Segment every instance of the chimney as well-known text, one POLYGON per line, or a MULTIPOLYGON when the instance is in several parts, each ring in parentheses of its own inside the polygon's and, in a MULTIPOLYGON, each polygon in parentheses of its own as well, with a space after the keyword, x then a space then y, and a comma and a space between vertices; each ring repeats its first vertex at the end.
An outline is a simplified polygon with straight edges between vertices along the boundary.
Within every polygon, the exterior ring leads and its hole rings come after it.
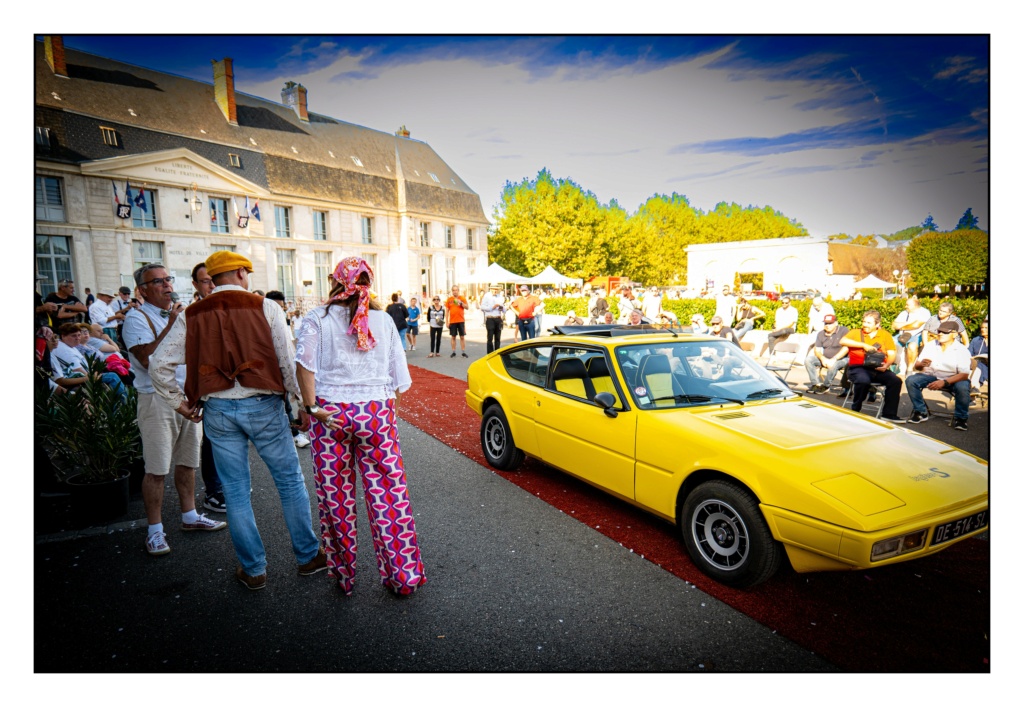
POLYGON ((47 63, 55 75, 68 78, 63 40, 61 36, 46 36, 44 39, 44 46, 45 56, 47 63))
POLYGON ((407 138, 410 137, 410 133, 406 126, 402 125, 396 132, 396 136, 403 137, 407 138))
POLYGON ((225 58, 220 61, 212 60, 214 79, 215 100, 225 116, 229 124, 238 126, 234 84, 232 58, 225 58))
POLYGON ((304 122, 309 122, 307 107, 307 90, 304 86, 288 80, 282 90, 281 95, 283 104, 292 108, 295 110, 300 120, 304 122))

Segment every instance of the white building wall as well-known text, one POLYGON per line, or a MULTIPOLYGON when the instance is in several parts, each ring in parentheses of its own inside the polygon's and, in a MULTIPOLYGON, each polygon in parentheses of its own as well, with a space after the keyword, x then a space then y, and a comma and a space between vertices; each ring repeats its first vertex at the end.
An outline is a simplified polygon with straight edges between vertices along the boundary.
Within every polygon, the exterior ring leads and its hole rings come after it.
POLYGON ((829 285, 828 243, 826 238, 806 237, 692 245, 687 247, 688 261, 688 288, 701 288, 710 280, 719 289, 724 283, 732 286, 737 273, 763 272, 765 290, 791 290, 814 289, 826 291, 829 285))

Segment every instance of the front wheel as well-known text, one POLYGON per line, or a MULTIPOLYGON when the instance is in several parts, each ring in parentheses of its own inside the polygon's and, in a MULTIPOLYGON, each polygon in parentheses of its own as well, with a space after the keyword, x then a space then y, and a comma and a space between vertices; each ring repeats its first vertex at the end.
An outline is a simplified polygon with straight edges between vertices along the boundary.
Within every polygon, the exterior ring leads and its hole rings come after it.
POLYGON ((784 551, 779 543, 775 541, 760 511, 757 500, 749 491, 729 481, 715 480, 703 483, 691 492, 684 503, 680 520, 680 527, 688 553, 701 571, 720 583, 737 588, 752 587, 769 579, 781 565, 784 551))
POLYGON ((495 404, 487 408, 483 415, 481 425, 481 443, 483 452, 489 464, 497 469, 505 471, 512 471, 519 467, 525 458, 524 453, 516 447, 505 415, 499 405, 495 404))

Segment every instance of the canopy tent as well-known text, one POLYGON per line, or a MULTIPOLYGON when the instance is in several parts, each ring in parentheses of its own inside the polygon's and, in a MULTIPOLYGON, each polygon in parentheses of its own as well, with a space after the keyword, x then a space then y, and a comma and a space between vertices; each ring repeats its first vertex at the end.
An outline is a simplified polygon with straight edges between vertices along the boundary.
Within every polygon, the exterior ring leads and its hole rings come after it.
POLYGON ((558 285, 565 284, 582 285, 582 278, 574 278, 563 275, 557 272, 553 267, 549 265, 542 272, 537 275, 527 279, 524 281, 533 284, 556 284, 558 285))
POLYGON ((879 278, 872 274, 858 281, 853 284, 854 289, 884 289, 897 287, 897 284, 887 282, 879 278))
POLYGON ((496 283, 503 284, 512 283, 517 284, 530 281, 529 278, 517 275, 507 270, 495 262, 490 264, 484 271, 478 273, 474 280, 478 283, 496 283))

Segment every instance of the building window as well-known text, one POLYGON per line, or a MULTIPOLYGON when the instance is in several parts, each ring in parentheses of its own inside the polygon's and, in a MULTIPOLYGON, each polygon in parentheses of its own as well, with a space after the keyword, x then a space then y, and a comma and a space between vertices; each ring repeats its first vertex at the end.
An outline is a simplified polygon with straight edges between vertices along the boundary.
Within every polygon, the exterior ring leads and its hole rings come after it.
POLYGON ((230 233, 227 212, 227 199, 211 197, 208 199, 210 208, 210 230, 214 233, 230 233))
POLYGON ((329 251, 314 251, 314 280, 315 294, 321 301, 326 300, 329 293, 329 284, 328 277, 331 272, 331 259, 332 253, 329 251))
POLYGON ((360 159, 358 157, 354 156, 350 156, 353 162, 356 166, 362 167, 364 166, 360 159))
POLYGON ((446 284, 446 291, 450 291, 452 287, 456 285, 455 273, 456 261, 454 257, 446 257, 445 260, 446 284))
POLYGON ((283 293, 286 299, 291 300, 295 299, 295 291, 294 250, 276 249, 277 263, 277 289, 283 293))
POLYGON ((236 252, 236 246, 229 244, 211 244, 209 252, 211 254, 215 252, 221 251, 225 251, 236 252))
POLYGON ((151 190, 143 189, 139 188, 138 193, 142 194, 146 204, 146 211, 144 211, 136 204, 132 203, 132 220, 134 228, 145 229, 157 229, 157 222, 155 193, 151 190))
POLYGON ((361 228, 362 238, 361 242, 364 244, 373 244, 373 222, 372 217, 365 217, 361 217, 361 228))
POLYGON ((320 211, 313 211, 313 224, 314 228, 313 239, 319 241, 327 241, 327 213, 320 211))
POLYGON ((50 137, 50 132, 49 128, 43 127, 36 127, 35 144, 41 147, 48 148, 51 146, 50 137))
POLYGON ((228 153, 229 160, 229 164, 233 167, 239 168, 241 167, 240 158, 238 154, 228 153))
POLYGON ((429 247, 430 245, 429 223, 425 222, 421 222, 419 225, 420 233, 420 247, 429 247))
POLYGON ((469 251, 474 249, 474 232, 472 228, 467 229, 466 243, 466 247, 469 251))
POLYGON ((46 221, 66 221, 63 203, 61 179, 52 177, 35 176, 35 212, 37 220, 46 221))
POLYGON ((104 144, 111 146, 118 147, 120 146, 119 136, 115 129, 101 126, 100 128, 102 137, 104 144))
POLYGON ((40 283, 39 293, 45 298, 49 294, 56 291, 56 283, 63 279, 74 280, 71 250, 71 238, 62 236, 56 236, 36 235, 35 240, 36 272, 47 279, 40 283))
POLYGON ((377 253, 364 253, 360 255, 367 263, 371 269, 374 273, 375 283, 375 287, 379 287, 376 282, 377 274, 378 270, 377 265, 377 253))
POLYGON ((133 266, 133 271, 147 264, 164 262, 164 250, 162 242, 152 241, 133 241, 132 250, 134 263, 133 266))
POLYGON ((439 183, 439 179, 438 178, 434 173, 430 172, 428 172, 428 174, 434 182, 439 183))
POLYGON ((275 236, 279 238, 291 238, 290 219, 290 207, 280 206, 275 206, 275 236))
POLYGON ((454 230, 453 226, 447 225, 445 227, 445 248, 454 248, 454 230))

